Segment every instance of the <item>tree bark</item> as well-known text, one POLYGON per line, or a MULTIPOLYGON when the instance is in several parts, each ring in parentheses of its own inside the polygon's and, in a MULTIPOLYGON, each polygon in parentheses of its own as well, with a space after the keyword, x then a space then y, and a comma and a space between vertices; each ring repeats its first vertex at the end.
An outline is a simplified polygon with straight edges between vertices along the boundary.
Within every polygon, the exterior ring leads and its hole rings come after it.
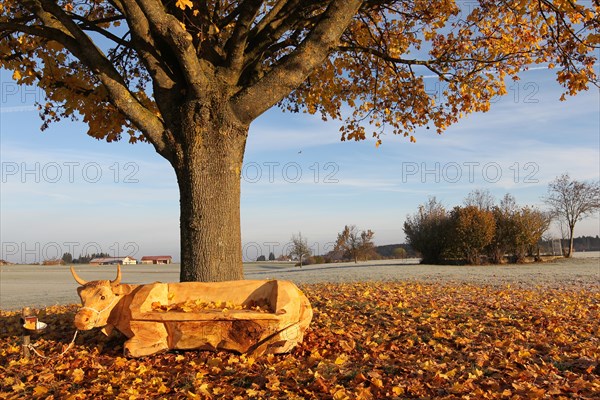
POLYGON ((574 238, 574 224, 569 226, 569 246, 566 258, 568 258, 572 257, 573 252, 574 238))
POLYGON ((182 108, 181 134, 179 139, 182 143, 173 164, 177 177, 180 193, 181 268, 180 273, 180 282, 199 281, 210 282, 243 279, 240 215, 240 177, 248 128, 226 113, 226 108, 194 101, 185 104, 182 108))

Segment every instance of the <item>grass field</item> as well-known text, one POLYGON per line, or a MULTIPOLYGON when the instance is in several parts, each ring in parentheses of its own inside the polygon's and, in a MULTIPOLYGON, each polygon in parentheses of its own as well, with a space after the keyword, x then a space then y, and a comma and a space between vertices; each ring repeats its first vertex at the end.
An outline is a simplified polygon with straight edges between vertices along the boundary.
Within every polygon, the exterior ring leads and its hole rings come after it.
MULTIPOLYGON (((289 263, 244 263, 245 279, 279 279, 290 280, 299 284, 333 282, 396 281, 441 282, 461 282, 490 285, 502 285, 509 284, 522 287, 533 287, 538 286, 559 287, 565 284, 590 288, 599 287, 600 281, 600 252, 593 253, 576 253, 577 258, 553 262, 497 266, 493 265, 477 266, 421 265, 416 259, 402 260, 385 260, 354 263, 353 262, 304 266, 300 269, 289 263)), ((0 267, 0 310, 16 310, 26 306, 39 307, 75 303, 79 301, 76 291, 77 285, 70 274, 68 266, 10 265, 0 267)), ((124 283, 174 282, 179 280, 179 263, 169 265, 127 265, 122 267, 124 283)), ((76 265, 75 268, 85 280, 113 279, 115 275, 115 266, 76 265)))

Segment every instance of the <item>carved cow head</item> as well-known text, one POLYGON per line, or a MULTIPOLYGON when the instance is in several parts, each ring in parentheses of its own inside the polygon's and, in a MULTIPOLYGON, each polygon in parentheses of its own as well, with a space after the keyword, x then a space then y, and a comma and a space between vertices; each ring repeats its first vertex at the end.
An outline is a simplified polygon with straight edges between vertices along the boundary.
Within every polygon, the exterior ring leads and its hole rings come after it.
POLYGON ((111 312, 125 294, 129 293, 129 285, 121 285, 121 272, 120 265, 117 265, 117 277, 113 280, 85 281, 77 275, 73 267, 71 267, 71 272, 76 281, 81 285, 77 290, 79 296, 82 302, 82 306, 75 316, 74 324, 78 330, 89 330, 95 327, 102 327, 106 325, 111 312))

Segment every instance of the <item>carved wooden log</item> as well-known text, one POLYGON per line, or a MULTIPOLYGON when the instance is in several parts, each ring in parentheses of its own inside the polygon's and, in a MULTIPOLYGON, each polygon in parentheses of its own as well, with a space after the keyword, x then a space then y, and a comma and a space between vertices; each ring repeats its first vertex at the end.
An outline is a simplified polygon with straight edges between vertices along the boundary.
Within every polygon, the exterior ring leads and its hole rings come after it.
POLYGON ((178 283, 156 283, 144 285, 121 284, 121 267, 117 265, 117 278, 111 281, 85 281, 70 268, 75 279, 81 286, 77 289, 83 306, 75 316, 75 326, 82 331, 98 327, 103 327, 102 331, 107 334, 115 327, 130 339, 125 343, 124 354, 131 357, 140 357, 171 349, 194 349, 227 350, 257 355, 264 353, 286 353, 303 340, 304 333, 312 318, 312 309, 307 298, 292 282, 272 280, 249 280, 207 283, 196 282, 178 283))
POLYGON ((309 301, 301 291, 290 281, 236 281, 209 283, 157 283, 140 287, 129 306, 130 316, 131 339, 125 344, 126 355, 138 357, 169 349, 220 349, 252 354, 269 353, 286 353, 303 340, 304 333, 312 318, 312 311, 309 301), (237 309, 221 308, 194 310, 193 305, 202 303, 235 305, 237 309), (184 306, 164 311, 177 304, 184 306), (262 310, 256 310, 256 305, 262 305, 262 310), (188 310, 184 311, 186 304, 190 305, 188 310))

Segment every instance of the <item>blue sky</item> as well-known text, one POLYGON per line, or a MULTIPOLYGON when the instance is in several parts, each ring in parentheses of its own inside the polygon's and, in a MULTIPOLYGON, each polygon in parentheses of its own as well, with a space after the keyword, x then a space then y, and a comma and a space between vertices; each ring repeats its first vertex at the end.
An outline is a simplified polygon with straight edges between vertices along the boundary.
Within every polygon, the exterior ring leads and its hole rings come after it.
MULTIPOLYGON (((340 142, 337 121, 324 122, 317 116, 284 113, 277 109, 270 110, 252 124, 242 174, 242 229, 245 258, 250 259, 273 250, 279 256, 293 234, 300 232, 306 237, 316 253, 326 252, 346 223, 373 230, 377 245, 404 242, 403 220, 430 196, 435 196, 449 208, 460 203, 473 189, 487 189, 498 199, 508 192, 515 196, 519 204, 539 205, 549 182, 564 171, 580 180, 598 180, 600 176, 600 98, 598 89, 594 88, 564 102, 558 101, 561 91, 550 70, 536 69, 521 74, 521 80, 509 84, 508 95, 498 100, 489 113, 470 115, 441 135, 424 129, 416 133, 416 145, 401 137, 385 136, 381 147, 376 148, 373 139, 362 142, 340 142)), ((74 253, 102 251, 117 255, 131 254, 135 256, 169 254, 179 260, 178 194, 175 176, 169 164, 147 144, 105 143, 86 136, 86 126, 78 122, 64 121, 53 125, 43 133, 39 129, 41 122, 33 105, 43 95, 32 88, 19 88, 12 81, 8 72, 2 71, 0 77, 0 153, 2 168, 0 197, 2 257, 17 262, 30 262, 52 257, 67 251, 74 253)), ((600 220, 596 217, 578 223, 576 235, 600 235, 600 220)))

